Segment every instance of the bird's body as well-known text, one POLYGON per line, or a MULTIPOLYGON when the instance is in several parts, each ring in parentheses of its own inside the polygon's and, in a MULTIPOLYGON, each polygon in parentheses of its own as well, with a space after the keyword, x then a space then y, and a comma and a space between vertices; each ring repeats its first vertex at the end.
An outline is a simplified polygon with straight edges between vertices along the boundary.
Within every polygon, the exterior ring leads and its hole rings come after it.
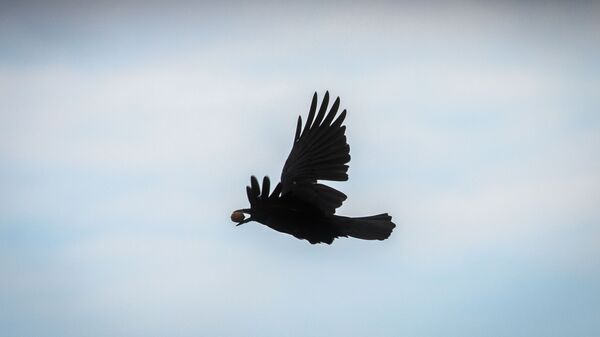
POLYGON ((339 105, 339 97, 335 102, 328 114, 325 113, 328 105, 328 93, 326 93, 318 113, 315 118, 317 96, 315 92, 305 127, 302 131, 302 121, 299 117, 293 148, 283 168, 281 182, 270 192, 270 181, 268 177, 263 178, 262 191, 255 176, 251 176, 251 185, 246 188, 251 208, 238 210, 232 214, 232 220, 241 224, 251 221, 257 221, 277 231, 289 234, 312 243, 324 243, 331 244, 335 238, 348 236, 370 240, 383 240, 388 237, 395 226, 387 213, 368 217, 352 218, 335 215, 335 211, 346 198, 344 194, 328 186, 318 183, 318 180, 329 180, 344 181, 348 179, 346 163, 350 161, 349 148, 344 134, 345 128, 342 124, 346 113, 345 109, 334 121, 339 105), (246 220, 241 212, 251 214, 246 220))
POLYGON ((257 208, 252 216, 255 220, 275 230, 292 235, 300 239, 305 239, 312 243, 324 242, 331 243, 335 237, 339 234, 333 224, 333 217, 320 211, 319 209, 292 196, 275 197, 257 208))

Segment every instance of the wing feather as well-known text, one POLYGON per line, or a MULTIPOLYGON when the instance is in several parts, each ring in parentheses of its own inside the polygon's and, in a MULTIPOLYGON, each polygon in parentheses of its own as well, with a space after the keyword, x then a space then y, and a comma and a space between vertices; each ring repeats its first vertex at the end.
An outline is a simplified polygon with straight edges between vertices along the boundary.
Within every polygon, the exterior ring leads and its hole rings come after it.
POLYGON ((256 199, 260 194, 260 187, 257 179, 255 176, 251 176, 251 190, 252 194, 256 199))
POLYGON ((326 91, 316 116, 317 94, 313 95, 310 109, 304 128, 300 117, 298 121, 293 146, 283 168, 281 176, 281 195, 293 194, 303 200, 317 205, 325 212, 334 213, 336 208, 340 206, 346 197, 343 193, 325 185, 317 183, 318 180, 344 181, 348 179, 347 170, 350 159, 349 148, 345 134, 346 127, 342 125, 346 116, 346 109, 338 115, 340 100, 338 96, 328 112, 329 94, 326 91))
POLYGON ((269 198, 270 186, 270 181, 268 177, 266 175, 263 179, 262 191, 261 198, 262 200, 266 200, 269 198))
POLYGON ((294 140, 296 140, 300 137, 300 133, 302 128, 302 119, 300 115, 298 118, 298 120, 295 135, 294 140))

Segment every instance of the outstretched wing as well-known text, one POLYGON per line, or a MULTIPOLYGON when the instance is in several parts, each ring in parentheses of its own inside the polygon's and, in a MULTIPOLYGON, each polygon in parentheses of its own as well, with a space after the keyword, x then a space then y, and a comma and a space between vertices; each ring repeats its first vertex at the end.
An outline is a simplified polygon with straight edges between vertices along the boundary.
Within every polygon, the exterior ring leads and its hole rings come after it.
POLYGON ((281 184, 277 184, 271 194, 270 189, 270 180, 266 175, 263 179, 262 192, 258 181, 255 176, 251 176, 251 185, 246 187, 248 199, 252 208, 262 207, 260 206, 270 200, 278 198, 281 190, 281 184))
POLYGON ((299 117, 292 149, 284 165, 281 177, 282 195, 290 194, 317 206, 326 213, 334 214, 336 208, 340 206, 346 198, 344 194, 328 186, 316 182, 319 180, 344 181, 348 179, 346 163, 350 162, 349 146, 346 141, 345 128, 342 124, 346 115, 345 109, 336 117, 340 103, 339 96, 335 101, 327 114, 329 95, 327 91, 317 114, 316 112, 317 100, 317 93, 314 94, 306 123, 302 129, 302 118, 299 117))

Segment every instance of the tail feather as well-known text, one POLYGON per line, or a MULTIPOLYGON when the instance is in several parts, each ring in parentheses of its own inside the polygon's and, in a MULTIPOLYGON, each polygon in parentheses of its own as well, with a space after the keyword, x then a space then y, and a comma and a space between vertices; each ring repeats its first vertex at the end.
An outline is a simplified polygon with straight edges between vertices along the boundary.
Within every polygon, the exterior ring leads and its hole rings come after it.
POLYGON ((369 240, 384 240, 388 238, 396 225, 391 221, 392 217, 385 213, 377 215, 364 217, 354 217, 356 218, 340 216, 335 216, 335 222, 341 235, 339 236, 348 236, 360 239, 369 240))

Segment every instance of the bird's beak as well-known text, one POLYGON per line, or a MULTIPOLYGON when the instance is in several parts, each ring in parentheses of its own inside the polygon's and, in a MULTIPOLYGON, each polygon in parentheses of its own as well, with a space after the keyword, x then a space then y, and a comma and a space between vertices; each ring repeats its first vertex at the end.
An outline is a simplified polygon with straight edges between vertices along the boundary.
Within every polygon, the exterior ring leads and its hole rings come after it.
POLYGON ((248 222, 253 221, 252 217, 250 217, 242 221, 235 225, 238 226, 239 226, 248 222))

